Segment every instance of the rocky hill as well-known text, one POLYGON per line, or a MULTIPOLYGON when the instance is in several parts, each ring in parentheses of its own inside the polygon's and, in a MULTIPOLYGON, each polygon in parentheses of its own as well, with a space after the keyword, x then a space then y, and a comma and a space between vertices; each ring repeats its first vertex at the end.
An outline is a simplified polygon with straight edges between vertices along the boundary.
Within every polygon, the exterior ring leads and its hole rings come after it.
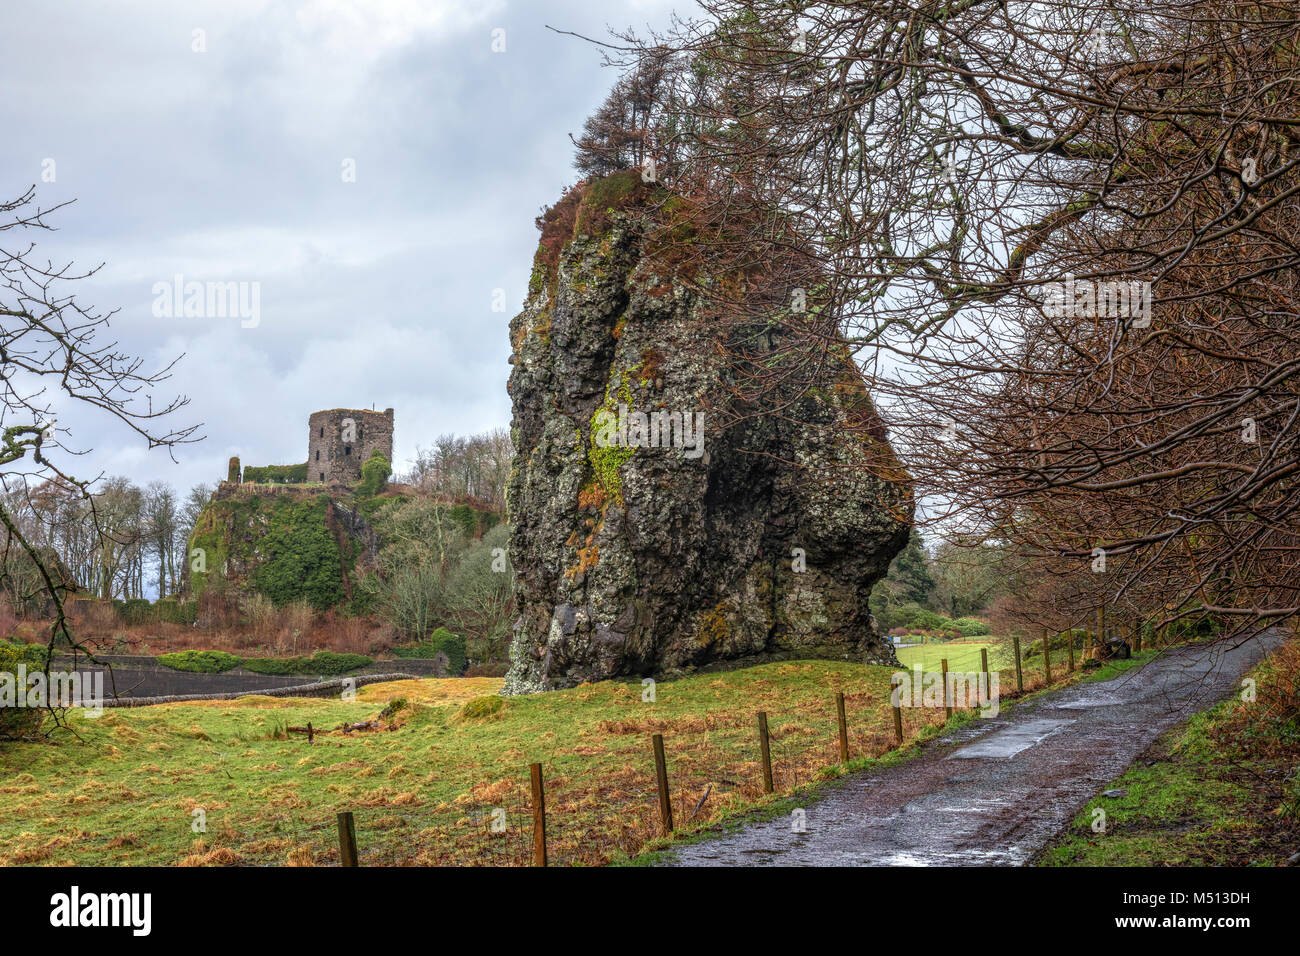
MULTIPOLYGON (((372 566, 381 544, 371 521, 378 510, 407 496, 399 486, 376 496, 359 495, 342 486, 301 486, 222 482, 198 517, 189 543, 188 590, 196 599, 212 588, 239 604, 255 594, 263 594, 278 606, 301 600, 320 610, 342 605, 358 611, 356 581, 372 566)), ((451 508, 451 516, 471 536, 480 534, 499 520, 499 515, 462 505, 451 508)))
MULTIPOLYGON (((726 414, 733 371, 724 358, 717 319, 697 289, 723 277, 693 273, 689 282, 658 248, 675 203, 628 171, 580 187, 544 216, 530 296, 511 326, 514 466, 507 493, 518 614, 505 693, 527 693, 624 675, 672 674, 713 663, 813 657, 894 662, 893 650, 875 629, 868 608, 869 591, 907 540, 913 509, 907 476, 899 466, 852 361, 803 383, 780 414, 739 419, 726 414)), ((762 343, 775 372, 783 368, 779 322, 770 316, 751 328, 730 326, 724 334, 762 343)))

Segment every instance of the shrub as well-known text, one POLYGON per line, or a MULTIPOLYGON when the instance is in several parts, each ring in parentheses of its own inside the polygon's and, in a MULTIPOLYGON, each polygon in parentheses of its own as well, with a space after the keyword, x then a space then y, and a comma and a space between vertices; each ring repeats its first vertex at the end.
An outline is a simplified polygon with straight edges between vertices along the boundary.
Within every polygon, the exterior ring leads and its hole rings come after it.
POLYGON ((386 488, 388 478, 391 473, 391 467, 389 462, 377 448, 361 467, 362 478, 358 488, 358 495, 362 497, 374 497, 380 493, 386 488))
MULTIPOLYGON (((10 740, 28 737, 38 732, 44 717, 44 708, 6 706, 0 702, 0 740, 10 740)), ((14 645, 0 640, 0 675, 9 674, 14 676, 0 680, 17 682, 18 666, 39 667, 43 659, 43 650, 37 645, 14 645)))
POLYGON ((45 660, 46 646, 39 644, 28 644, 20 641, 8 642, 0 639, 0 655, 4 655, 0 660, 0 670, 10 669, 18 664, 24 664, 29 668, 42 666, 45 660))
POLYGON ((140 598, 131 598, 121 602, 114 602, 118 607, 122 622, 129 625, 153 623, 154 618, 154 609, 152 604, 148 599, 140 598))
POLYGON ((464 637, 450 632, 444 627, 440 627, 417 644, 406 645, 393 648, 394 656, 401 658, 432 658, 440 652, 446 655, 448 662, 448 674, 459 675, 464 671, 466 664, 466 642, 464 637))
POLYGON ((322 650, 315 653, 310 659, 310 671, 326 675, 340 675, 366 666, 372 663, 372 658, 363 655, 344 653, 338 653, 322 650))
POLYGON ((952 621, 952 625, 960 631, 964 638, 986 636, 992 632, 988 624, 975 618, 963 617, 952 621))
POLYGON ((198 607, 195 601, 181 602, 173 598, 164 598, 152 603, 146 598, 131 598, 126 600, 115 599, 110 602, 117 618, 111 623, 120 623, 131 625, 162 623, 193 624, 198 617, 198 607))
POLYGON ((221 651, 205 651, 187 650, 159 655, 157 659, 161 664, 176 670, 200 673, 218 673, 239 667, 243 662, 241 657, 221 651))
POLYGON ((302 672, 296 669, 307 658, 279 658, 273 657, 263 658, 256 657, 243 659, 242 665, 245 669, 259 674, 279 676, 302 672))

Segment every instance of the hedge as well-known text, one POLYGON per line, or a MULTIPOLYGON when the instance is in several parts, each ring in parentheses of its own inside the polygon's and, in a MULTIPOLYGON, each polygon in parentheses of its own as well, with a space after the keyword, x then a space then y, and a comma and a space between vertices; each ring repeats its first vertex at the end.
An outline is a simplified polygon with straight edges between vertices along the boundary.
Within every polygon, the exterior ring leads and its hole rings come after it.
POLYGON ((372 659, 364 655, 336 653, 322 650, 309 657, 271 658, 247 658, 242 662, 245 669, 265 675, 319 675, 338 676, 366 666, 372 663, 372 659))
POLYGON ((302 656, 286 658, 246 658, 220 651, 187 651, 160 654, 156 659, 163 665, 177 670, 202 673, 219 673, 239 667, 264 675, 321 675, 338 676, 371 664, 372 658, 356 654, 341 654, 322 650, 309 657, 302 656))
POLYGON ((157 659, 159 663, 176 670, 199 673, 218 673, 232 669, 241 665, 244 661, 239 656, 220 651, 207 651, 188 650, 158 655, 157 659))

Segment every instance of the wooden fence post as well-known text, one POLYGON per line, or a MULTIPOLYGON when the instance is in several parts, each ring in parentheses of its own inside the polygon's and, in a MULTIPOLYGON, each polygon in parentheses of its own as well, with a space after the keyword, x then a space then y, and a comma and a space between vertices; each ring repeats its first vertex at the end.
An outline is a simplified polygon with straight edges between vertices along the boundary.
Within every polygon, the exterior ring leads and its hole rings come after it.
POLYGON ((951 718, 953 710, 948 678, 948 662, 946 658, 941 660, 941 665, 945 710, 946 718, 951 718))
POLYGON ((652 738, 660 808, 661 819, 664 835, 670 835, 674 828, 662 734, 655 733, 652 738))
POLYGON ((308 722, 306 726, 307 733, 309 744, 311 746, 314 742, 314 732, 313 727, 311 722, 308 722))
POLYGON ((849 749, 844 694, 841 692, 836 694, 836 699, 841 763, 847 764, 849 760, 849 749))
POLYGON ((345 811, 337 814, 341 866, 348 867, 358 867, 358 857, 353 812, 345 811))
POLYGON ((531 763, 530 770, 534 823, 533 838, 533 866, 547 867, 546 825, 545 804, 542 768, 540 763, 531 763))
POLYGON ((1068 652, 1068 664, 1069 672, 1073 673, 1075 670, 1075 657, 1073 643, 1073 629, 1066 632, 1068 652))
POLYGON ((1020 640, 1018 632, 1013 632, 1012 636, 1015 661, 1016 676, 1018 693, 1023 694, 1024 689, 1022 663, 1020 640))
POLYGON ((1046 684, 1049 686, 1052 680, 1050 666, 1050 641, 1048 632, 1045 628, 1043 634, 1044 653, 1045 675, 1046 684))
POLYGON ((762 765, 764 781, 764 792, 769 794, 774 792, 767 717, 766 712, 758 712, 758 718, 762 765))
POLYGON ((902 745, 904 741, 901 704, 896 704, 892 706, 893 712, 896 740, 898 744, 902 745))

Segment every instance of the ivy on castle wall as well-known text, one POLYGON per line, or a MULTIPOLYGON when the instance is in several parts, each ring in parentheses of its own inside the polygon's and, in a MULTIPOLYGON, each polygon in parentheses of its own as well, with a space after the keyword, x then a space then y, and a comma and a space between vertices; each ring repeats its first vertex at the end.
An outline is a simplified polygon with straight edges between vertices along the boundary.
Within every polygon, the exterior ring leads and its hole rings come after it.
MULTIPOLYGON (((344 558, 325 520, 325 510, 330 498, 324 494, 302 498, 252 494, 213 500, 201 512, 190 542, 191 570, 191 590, 195 600, 211 587, 221 591, 231 584, 226 575, 237 575, 246 569, 249 580, 232 582, 237 586, 246 585, 270 598, 278 607, 302 599, 321 611, 338 603, 344 598, 341 574, 344 558), (204 572, 193 570, 197 559, 206 567, 204 572)), ((350 547, 346 560, 349 572, 355 560, 355 548, 350 547)))
POLYGON ((257 483, 294 484, 306 483, 308 476, 308 462, 297 464, 287 465, 247 466, 243 469, 243 481, 257 483))
MULTIPOLYGON (((274 518, 268 522, 257 544, 262 560, 252 572, 252 584, 279 606, 303 599, 318 610, 324 610, 342 601, 345 596, 341 578, 342 555, 326 523, 325 513, 329 498, 324 494, 304 501, 276 501, 274 518)), ((355 556, 349 555, 349 570, 355 556)))

